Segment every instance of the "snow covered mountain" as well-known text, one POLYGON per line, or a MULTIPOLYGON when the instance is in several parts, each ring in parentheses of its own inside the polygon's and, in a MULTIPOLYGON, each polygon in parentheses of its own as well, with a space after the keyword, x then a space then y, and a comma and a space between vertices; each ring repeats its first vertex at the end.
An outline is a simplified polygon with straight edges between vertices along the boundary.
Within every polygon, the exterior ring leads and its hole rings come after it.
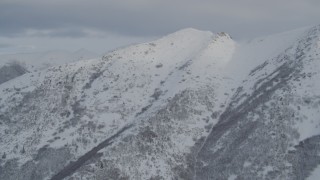
POLYGON ((0 55, 0 84, 7 81, 19 76, 25 73, 37 71, 48 68, 48 67, 60 65, 81 60, 90 59, 98 57, 96 54, 85 49, 80 49, 75 52, 71 52, 58 50, 45 52, 31 53, 10 54, 0 55))
POLYGON ((190 29, 182 30, 152 42, 132 46, 111 52, 99 59, 85 60, 47 68, 37 72, 28 73, 0 84, 0 152, 2 156, 0 163, 0 179, 16 180, 37 179, 208 179, 316 179, 320 172, 320 82, 320 25, 257 39, 247 42, 236 42, 226 33, 213 33, 190 29))

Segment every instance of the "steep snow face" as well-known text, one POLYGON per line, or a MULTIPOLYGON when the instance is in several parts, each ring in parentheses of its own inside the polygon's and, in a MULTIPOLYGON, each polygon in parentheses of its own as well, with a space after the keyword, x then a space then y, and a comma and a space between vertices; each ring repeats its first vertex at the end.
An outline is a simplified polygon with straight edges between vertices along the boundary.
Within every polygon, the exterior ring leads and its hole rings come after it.
POLYGON ((29 73, 8 82, 0 86, 2 94, 0 102, 1 106, 0 112, 2 137, 7 137, 1 139, 1 151, 7 156, 1 162, 4 171, 0 177, 6 179, 31 179, 49 177, 57 173, 56 177, 70 175, 68 171, 57 172, 70 161, 82 157, 98 158, 102 165, 84 164, 80 170, 72 175, 77 178, 83 176, 90 178, 104 179, 108 176, 130 177, 134 179, 144 179, 160 177, 169 178, 176 176, 186 176, 190 168, 185 166, 189 160, 186 154, 191 154, 195 151, 191 149, 199 139, 207 134, 210 127, 216 122, 216 118, 222 107, 223 100, 219 101, 223 78, 220 74, 232 55, 234 46, 233 40, 227 34, 214 34, 191 29, 185 29, 153 42, 133 46, 112 52, 100 59, 89 60, 50 68, 36 73, 29 73), (124 128, 131 126, 112 139, 113 144, 101 143, 124 128), (51 165, 36 172, 38 165, 47 164, 51 159, 55 159, 51 165), (101 150, 103 156, 97 154, 93 147, 103 147, 111 146, 101 150), (15 175, 9 174, 13 168, 20 169, 15 175), (105 168, 99 171, 100 166, 105 168), (61 158, 56 157, 61 154, 61 158))
POLYGON ((243 42, 238 42, 237 47, 232 60, 230 60, 226 74, 229 77, 234 79, 239 82, 241 82, 246 79, 249 74, 251 70, 262 64, 269 59, 276 58, 280 54, 287 49, 300 38, 306 33, 307 33, 310 28, 300 28, 300 29, 268 36, 264 37, 257 38, 249 41, 243 42))
POLYGON ((319 46, 320 34, 320 26, 310 29, 293 44, 277 56, 266 61, 251 71, 248 76, 231 99, 226 111, 220 117, 219 122, 212 129, 197 157, 196 179, 226 179, 232 176, 242 179, 306 179, 320 163, 320 141, 319 137, 320 131, 320 92, 318 80, 320 76, 319 68, 320 62, 320 50, 319 46))
POLYGON ((0 179, 60 179, 65 178, 86 179, 256 179, 303 179, 317 173, 317 168, 320 163, 319 152, 319 99, 320 95, 319 82, 319 26, 311 29, 304 29, 262 38, 245 43, 236 43, 225 33, 214 34, 193 29, 185 29, 152 42, 132 46, 111 52, 99 59, 86 60, 52 67, 36 72, 28 73, 0 85, 0 156, 0 179))

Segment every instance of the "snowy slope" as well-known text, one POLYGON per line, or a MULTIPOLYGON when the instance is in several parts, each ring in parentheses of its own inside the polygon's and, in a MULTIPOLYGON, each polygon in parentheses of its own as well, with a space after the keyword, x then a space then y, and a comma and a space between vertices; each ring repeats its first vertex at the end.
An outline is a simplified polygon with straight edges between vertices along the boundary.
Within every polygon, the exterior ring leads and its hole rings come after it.
MULTIPOLYGON (((215 108, 216 91, 221 85, 222 78, 219 73, 231 56, 229 52, 234 47, 234 43, 228 35, 221 35, 190 29, 185 29, 153 42, 130 47, 110 53, 101 59, 90 60, 47 69, 37 73, 30 73, 11 81, 0 87, 3 94, 1 104, 10 104, 1 108, 2 118, 6 121, 2 128, 2 132, 8 132, 1 146, 6 152, 8 159, 19 158, 19 163, 23 164, 30 161, 36 152, 43 147, 56 149, 67 148, 69 154, 75 159, 96 146, 106 138, 111 136, 124 127, 130 124, 134 124, 129 137, 133 134, 139 137, 135 143, 123 149, 121 145, 116 146, 114 151, 109 151, 110 157, 118 157, 117 161, 125 163, 121 168, 125 174, 142 171, 133 178, 148 178, 159 175, 156 165, 162 162, 164 170, 159 174, 168 177, 173 174, 172 165, 168 164, 176 155, 177 161, 186 162, 182 155, 190 150, 186 147, 192 147, 201 136, 206 134, 205 126, 210 126, 209 119, 215 108), (153 153, 160 157, 156 160, 152 160, 145 156, 147 152, 140 152, 141 145, 136 143, 145 141, 144 129, 156 133, 159 138, 171 139, 166 142, 158 141, 158 148, 165 146, 175 146, 166 158, 166 153, 155 149, 153 153), (155 118, 150 117, 169 108, 181 108, 181 112, 173 111, 169 118, 173 118, 168 124, 171 128, 169 132, 162 134, 169 127, 164 127, 157 129, 148 129, 148 124, 159 123, 155 118), (129 151, 128 156, 134 152, 141 155, 140 162, 136 160, 128 161, 123 152, 120 157, 118 148, 129 151), (146 171, 146 163, 156 164, 152 173, 146 171), (176 103, 183 100, 189 102, 181 107, 176 103), (198 113, 194 115, 192 114, 187 116, 189 109, 198 113), (25 149, 26 153, 20 154, 21 148, 25 149), (193 96, 199 100, 196 101, 190 100, 193 96)), ((114 170, 110 169, 100 173, 107 173, 114 170)))
POLYGON ((220 116, 219 121, 210 133, 197 157, 198 165, 195 179, 226 179, 232 177, 243 179, 306 179, 320 163, 320 138, 320 123, 319 119, 320 85, 318 80, 320 76, 320 50, 319 46, 320 40, 320 25, 308 30, 286 49, 275 57, 268 59, 251 71, 245 81, 241 83, 224 113, 220 116))
POLYGON ((295 42, 311 28, 299 28, 301 29, 294 30, 287 32, 277 34, 264 37, 255 38, 255 39, 248 41, 241 42, 237 42, 237 47, 232 60, 230 60, 228 66, 226 74, 231 78, 236 79, 236 81, 241 82, 246 79, 250 71, 256 67, 264 63, 266 60, 274 58, 291 46, 295 42))
POLYGON ((259 38, 249 42, 234 42, 227 33, 215 33, 201 31, 189 28, 174 33, 155 41, 132 46, 111 52, 99 59, 84 60, 62 65, 53 66, 39 71, 25 74, 0 85, 0 152, 3 157, 0 161, 0 179, 114 179, 226 179, 230 178, 255 179, 301 179, 308 177, 319 164, 319 118, 319 70, 319 27, 315 27, 259 38), (306 168, 299 165, 303 158, 306 168))

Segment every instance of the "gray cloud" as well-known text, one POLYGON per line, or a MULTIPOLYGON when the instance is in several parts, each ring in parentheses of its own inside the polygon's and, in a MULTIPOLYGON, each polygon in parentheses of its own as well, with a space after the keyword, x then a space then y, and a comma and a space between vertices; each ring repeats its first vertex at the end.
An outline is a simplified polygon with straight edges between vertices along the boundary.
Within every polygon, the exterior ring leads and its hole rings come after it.
POLYGON ((90 36, 90 33, 85 31, 84 29, 78 28, 62 28, 58 29, 40 30, 33 30, 35 29, 23 31, 25 32, 22 33, 30 37, 54 37, 52 38, 59 37, 78 38, 83 37, 90 36))
POLYGON ((271 0, 267 1, 263 0, 226 0, 222 1, 214 0, 152 0, 123 0, 119 1, 115 0, 57 0, 53 1, 33 0, 3 0, 0 3, 0 36, 10 37, 23 36, 76 37, 82 37, 91 36, 95 34, 102 34, 115 33, 127 36, 160 36, 183 28, 190 27, 217 32, 218 31, 225 31, 236 37, 241 38, 253 37, 287 30, 319 23, 320 11, 320 5, 317 0, 271 0))
POLYGON ((0 43, 0 49, 5 48, 9 48, 14 46, 11 44, 4 43, 0 43))

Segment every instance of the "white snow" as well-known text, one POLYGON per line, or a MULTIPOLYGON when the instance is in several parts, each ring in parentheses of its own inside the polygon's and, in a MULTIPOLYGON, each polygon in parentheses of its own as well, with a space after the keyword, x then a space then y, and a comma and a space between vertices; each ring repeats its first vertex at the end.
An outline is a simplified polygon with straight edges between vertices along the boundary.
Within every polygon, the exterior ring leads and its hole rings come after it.
POLYGON ((251 166, 252 163, 248 161, 245 161, 243 167, 246 167, 244 168, 251 166))
POLYGON ((309 177, 308 176, 307 180, 319 180, 320 178, 320 165, 314 170, 313 171, 309 177))
POLYGON ((239 176, 235 175, 230 175, 228 178, 228 180, 237 180, 235 179, 239 176))
MULTIPOLYGON (((194 98, 209 98, 214 102, 210 108, 203 104, 197 103, 191 104, 197 113, 182 122, 170 119, 172 133, 171 142, 175 146, 167 150, 166 154, 160 154, 155 159, 151 160, 151 156, 140 162, 137 168, 141 170, 143 179, 149 178, 160 169, 162 174, 169 176, 172 170, 168 164, 176 156, 189 153, 189 147, 193 146, 196 140, 211 133, 204 130, 206 126, 216 124, 218 119, 211 118, 212 112, 222 112, 234 93, 234 89, 238 87, 253 68, 275 57, 288 48, 304 33, 305 29, 299 30, 256 39, 248 42, 236 42, 224 33, 215 34, 189 28, 174 33, 155 41, 132 46, 110 52, 101 59, 82 60, 92 55, 84 50, 71 54, 63 52, 50 52, 43 54, 22 54, 10 56, 0 56, 0 66, 14 60, 24 63, 33 70, 39 71, 26 74, 0 85, 1 98, 0 105, 6 104, 0 111, 3 112, 15 104, 11 104, 12 97, 19 100, 23 96, 15 94, 14 88, 21 88, 21 93, 29 93, 45 84, 45 88, 49 92, 45 98, 49 102, 38 102, 39 109, 45 112, 49 112, 55 108, 56 102, 67 100, 66 110, 70 110, 70 105, 76 102, 83 94, 86 98, 80 101, 81 105, 85 105, 87 114, 83 115, 81 122, 61 132, 57 131, 71 118, 61 118, 59 114, 52 113, 42 114, 40 120, 35 122, 34 127, 27 127, 16 135, 12 133, 6 136, 5 140, 0 141, 0 152, 11 151, 16 144, 25 144, 29 146, 25 155, 14 153, 10 158, 18 157, 22 163, 31 158, 33 150, 44 146, 54 137, 54 133, 61 138, 49 144, 56 148, 69 144, 77 144, 80 148, 74 151, 75 156, 80 156, 128 124, 134 124, 138 128, 152 122, 145 122, 153 113, 166 106, 173 97, 185 90, 189 90, 196 93, 189 93, 194 98), (64 86, 58 86, 62 82, 73 87, 67 92, 68 98, 62 96, 64 86), (89 122, 102 127, 94 133, 86 126, 89 122), (36 143, 27 141, 36 135, 42 138, 36 143), (84 146, 81 138, 87 138, 91 140, 84 146), (140 117, 139 113, 146 107, 150 107, 140 117), (201 96, 202 89, 207 96, 201 96), (35 132, 35 128, 39 126, 40 130, 35 132), (161 92, 159 96, 154 95, 158 92, 161 92), (89 88, 82 88, 87 84, 89 88), (204 119, 208 119, 207 123, 204 119)), ((319 121, 320 113, 304 107, 300 110, 307 117, 305 121, 296 124, 301 140, 319 133, 319 121)), ((310 95, 317 95, 320 91, 320 85, 316 83, 320 76, 315 76, 295 95, 303 97, 310 95)), ((131 173, 130 166, 124 161, 119 165, 127 174, 131 173)), ((256 79, 248 78, 246 93, 250 92, 256 79)), ((271 64, 256 76, 262 76, 264 72, 274 69, 275 65, 271 64)), ((262 171, 262 176, 273 170, 272 166, 266 166, 262 171)), ((319 72, 319 65, 308 68, 314 72, 319 72)), ((10 129, 6 126, 0 126, 0 133, 10 129)), ((236 179, 238 175, 232 175, 227 179, 231 180, 236 179)), ((250 162, 246 161, 243 166, 247 167, 252 166, 250 162)), ((214 151, 222 147, 215 146, 214 151)), ((74 116, 73 111, 70 116, 74 116)), ((136 133, 133 129, 131 133, 136 133)))
POLYGON ((257 38, 250 41, 241 42, 237 42, 236 49, 232 59, 228 65, 228 68, 226 74, 231 78, 236 79, 239 84, 246 78, 250 71, 267 60, 269 60, 277 56, 288 48, 304 34, 309 28, 302 28, 295 30, 286 32, 268 36, 264 37, 257 38))

